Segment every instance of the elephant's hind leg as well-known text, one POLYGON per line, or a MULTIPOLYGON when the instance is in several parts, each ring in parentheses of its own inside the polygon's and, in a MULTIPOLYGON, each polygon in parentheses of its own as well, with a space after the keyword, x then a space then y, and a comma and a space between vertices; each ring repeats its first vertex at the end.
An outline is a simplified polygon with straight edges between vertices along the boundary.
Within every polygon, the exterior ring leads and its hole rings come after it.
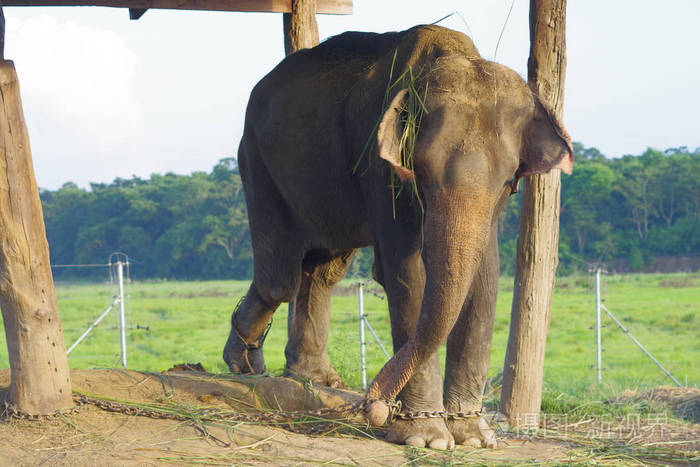
POLYGON ((311 250, 306 256, 302 264, 302 273, 301 282, 293 309, 288 318, 288 342, 285 349, 286 363, 285 375, 309 380, 314 383, 339 388, 343 388, 343 382, 329 361, 326 351, 330 320, 330 306, 332 287, 344 277, 356 250, 345 250, 332 253, 320 250, 311 250))
POLYGON ((268 249, 273 253, 256 255, 256 268, 255 277, 246 295, 231 317, 231 331, 222 356, 232 372, 237 372, 258 374, 264 372, 265 368, 262 346, 268 327, 275 311, 282 302, 293 300, 297 293, 301 278, 301 268, 303 251, 301 246, 290 242, 268 249))
MULTIPOLYGON (((444 396, 445 409, 450 412, 467 412, 481 409, 483 393, 489 367, 491 340, 497 295, 499 268, 496 228, 494 225, 488 249, 484 253, 481 266, 474 278, 471 288, 459 317, 447 341, 446 372, 444 396)), ((457 420, 448 420, 447 425, 455 439, 455 443, 476 447, 496 447, 495 433, 482 417, 457 420)))
POLYGON ((222 357, 232 373, 259 374, 265 372, 265 366, 262 346, 270 320, 279 303, 267 303, 260 297, 254 281, 232 315, 231 320, 231 330, 222 357))
POLYGON ((262 347, 265 334, 274 312, 282 302, 293 300, 299 288, 302 262, 305 250, 304 233, 264 165, 253 136, 247 134, 241 144, 238 158, 245 190, 254 256, 254 279, 246 295, 232 315, 230 334, 222 356, 232 372, 262 373, 265 369, 262 347))

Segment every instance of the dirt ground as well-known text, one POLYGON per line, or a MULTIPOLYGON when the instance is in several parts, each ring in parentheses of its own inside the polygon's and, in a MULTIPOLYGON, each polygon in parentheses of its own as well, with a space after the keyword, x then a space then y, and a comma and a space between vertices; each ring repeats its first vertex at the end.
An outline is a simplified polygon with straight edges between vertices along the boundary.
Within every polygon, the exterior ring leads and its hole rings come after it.
MULTIPOLYGON (((7 417, 0 422, 0 465, 159 465, 167 463, 225 465, 310 465, 319 464, 348 465, 497 464, 544 463, 559 464, 584 460, 603 446, 609 447, 604 459, 615 460, 615 446, 619 450, 632 443, 643 447, 651 460, 677 461, 681 464, 697 463, 700 432, 697 424, 668 423, 661 439, 658 425, 645 439, 643 426, 626 438, 620 429, 620 437, 591 445, 591 436, 572 428, 563 434, 561 425, 548 436, 540 434, 527 436, 513 432, 501 433, 498 448, 493 450, 471 450, 461 447, 450 453, 397 446, 381 441, 382 430, 368 430, 358 419, 331 421, 314 414, 264 423, 260 420, 239 421, 207 419, 201 409, 251 414, 268 413, 273 409, 287 411, 312 410, 321 407, 335 407, 360 400, 362 395, 348 391, 309 387, 291 379, 263 377, 256 378, 224 377, 189 371, 173 371, 161 374, 111 369, 98 370, 73 370, 71 374, 74 391, 104 400, 119 401, 141 409, 146 405, 165 407, 185 420, 161 419, 109 411, 91 404, 82 405, 76 410, 54 418, 35 421, 7 417), (661 452, 651 447, 654 443, 663 445, 661 452)), ((9 383, 9 370, 0 370, 0 401, 5 397, 9 383)), ((629 460, 628 453, 621 451, 618 458, 629 460)), ((631 458, 636 464, 640 456, 631 458)))

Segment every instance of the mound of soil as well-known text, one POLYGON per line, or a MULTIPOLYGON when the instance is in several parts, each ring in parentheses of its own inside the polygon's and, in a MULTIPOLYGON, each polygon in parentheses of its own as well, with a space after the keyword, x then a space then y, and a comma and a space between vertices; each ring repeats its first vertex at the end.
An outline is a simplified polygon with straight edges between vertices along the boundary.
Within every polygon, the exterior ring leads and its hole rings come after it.
POLYGON ((673 408, 677 416, 694 423, 700 423, 700 389, 692 387, 682 387, 660 386, 647 391, 644 395, 654 400, 659 400, 664 402, 673 408))

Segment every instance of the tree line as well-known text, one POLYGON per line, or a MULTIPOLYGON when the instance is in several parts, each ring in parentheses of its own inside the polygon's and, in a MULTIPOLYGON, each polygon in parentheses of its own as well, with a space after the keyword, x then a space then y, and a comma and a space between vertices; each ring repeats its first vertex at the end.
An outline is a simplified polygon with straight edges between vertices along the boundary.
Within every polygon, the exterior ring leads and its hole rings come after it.
MULTIPOLYGON (((253 271, 251 242, 242 185, 235 158, 222 159, 209 173, 151 175, 150 179, 115 179, 111 184, 93 183, 88 190, 69 182, 56 190, 41 190, 41 197, 53 265, 104 263, 113 251, 126 252, 132 260, 132 275, 137 278, 207 279, 222 278, 250 279, 253 271)), ((690 151, 685 147, 657 150, 649 149, 640 155, 608 159, 595 148, 574 143, 576 165, 573 176, 562 176, 560 255, 559 273, 564 274, 587 268, 587 263, 605 263, 624 270, 640 270, 659 256, 700 256, 699 216, 700 212, 700 148, 690 151)), ((521 197, 518 193, 506 203, 498 222, 502 272, 514 274, 521 197)), ((355 277, 371 276, 372 249, 361 249, 348 274, 355 277)), ((83 269, 54 269, 57 279, 71 277, 95 277, 94 271, 83 269)))

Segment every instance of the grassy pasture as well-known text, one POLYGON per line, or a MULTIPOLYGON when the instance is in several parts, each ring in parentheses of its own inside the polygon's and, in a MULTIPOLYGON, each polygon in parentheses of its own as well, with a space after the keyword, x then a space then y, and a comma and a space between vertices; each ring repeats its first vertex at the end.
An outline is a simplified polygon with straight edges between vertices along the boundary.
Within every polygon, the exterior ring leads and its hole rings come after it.
MULTIPOLYGON (((221 353, 228 334, 230 315, 249 283, 241 281, 175 282, 162 281, 127 283, 128 367, 140 370, 166 370, 175 363, 200 362, 211 372, 226 372, 221 353)), ((620 330, 607 316, 603 315, 603 385, 599 389, 595 381, 594 289, 592 276, 560 278, 555 292, 545 365, 546 398, 554 407, 563 395, 596 397, 616 394, 624 388, 641 389, 671 382, 620 330)), ((682 383, 697 387, 700 382, 700 274, 604 275, 602 282, 605 304, 666 368, 682 383)), ((352 281, 345 281, 332 303, 332 325, 328 348, 330 358, 349 387, 360 387, 360 373, 356 290, 352 281)), ((57 284, 60 311, 67 348, 112 301, 117 286, 105 282, 97 284, 57 284)), ((70 365, 74 368, 120 367, 118 310, 114 309, 70 355, 70 365)), ((509 327, 509 311, 512 298, 512 278, 502 278, 494 332, 490 377, 499 374, 503 363, 509 327)), ((276 313, 265 347, 267 366, 272 374, 281 374, 284 363, 287 309, 285 303, 276 313)), ((365 305, 371 323, 387 349, 391 349, 390 331, 386 301, 366 292, 365 305)), ((384 357, 367 332, 368 377, 372 378, 384 363, 384 357)), ((9 367, 3 332, 0 347, 0 367, 9 367)))

